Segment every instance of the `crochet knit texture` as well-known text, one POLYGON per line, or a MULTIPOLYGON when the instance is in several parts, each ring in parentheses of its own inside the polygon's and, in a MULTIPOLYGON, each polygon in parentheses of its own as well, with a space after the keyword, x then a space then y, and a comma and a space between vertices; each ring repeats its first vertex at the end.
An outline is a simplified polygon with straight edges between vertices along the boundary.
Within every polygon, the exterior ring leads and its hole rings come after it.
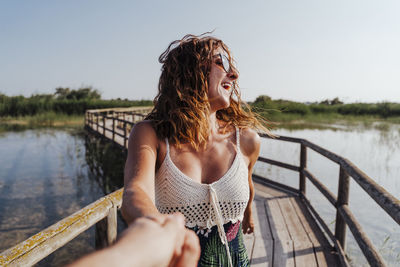
POLYGON ((237 152, 234 160, 230 168, 222 177, 212 184, 203 184, 196 182, 179 170, 172 161, 170 157, 168 140, 166 140, 167 146, 167 151, 166 156, 156 175, 155 184, 155 204, 160 213, 169 213, 180 212, 186 217, 186 227, 192 227, 197 226, 201 228, 210 228, 218 224, 220 219, 222 224, 233 222, 242 221, 244 212, 246 208, 249 198, 248 170, 240 151, 239 134, 239 129, 236 130, 237 148, 237 152))

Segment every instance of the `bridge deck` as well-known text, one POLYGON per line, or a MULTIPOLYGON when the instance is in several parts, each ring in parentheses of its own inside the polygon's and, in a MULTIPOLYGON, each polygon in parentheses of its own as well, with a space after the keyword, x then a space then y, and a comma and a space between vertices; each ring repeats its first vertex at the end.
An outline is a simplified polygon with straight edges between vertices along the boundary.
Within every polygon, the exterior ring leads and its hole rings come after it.
POLYGON ((255 184, 256 192, 253 208, 253 212, 255 223, 255 235, 245 235, 245 241, 248 252, 251 259, 251 266, 308 266, 341 266, 338 258, 331 246, 305 205, 298 197, 288 193, 259 184, 255 184))

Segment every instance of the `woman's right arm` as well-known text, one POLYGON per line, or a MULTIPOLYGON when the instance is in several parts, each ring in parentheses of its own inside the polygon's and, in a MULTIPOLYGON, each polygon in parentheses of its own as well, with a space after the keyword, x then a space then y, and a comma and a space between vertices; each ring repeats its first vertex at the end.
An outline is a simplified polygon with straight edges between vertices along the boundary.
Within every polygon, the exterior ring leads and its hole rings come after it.
POLYGON ((137 218, 144 216, 156 218, 162 216, 155 207, 155 197, 154 193, 155 177, 155 169, 157 157, 157 151, 159 145, 155 130, 154 129, 149 121, 144 121, 136 124, 130 133, 128 147, 128 154, 124 171, 124 190, 121 211, 122 215, 128 224, 132 223, 137 218))

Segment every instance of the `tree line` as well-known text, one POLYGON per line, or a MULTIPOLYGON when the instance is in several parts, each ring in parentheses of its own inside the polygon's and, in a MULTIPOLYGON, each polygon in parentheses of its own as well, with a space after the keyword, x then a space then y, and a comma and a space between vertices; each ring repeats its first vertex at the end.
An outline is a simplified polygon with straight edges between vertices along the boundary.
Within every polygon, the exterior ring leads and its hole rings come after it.
POLYGON ((48 112, 53 112, 58 114, 77 115, 83 115, 87 109, 95 109, 119 107, 144 106, 151 106, 153 101, 147 100, 136 100, 120 99, 120 98, 109 100, 101 99, 101 95, 99 91, 91 87, 87 87, 76 89, 58 87, 53 94, 34 94, 29 97, 19 96, 9 96, 0 93, 0 116, 31 116, 48 112))
POLYGON ((389 117, 400 116, 400 103, 385 102, 375 103, 353 103, 345 104, 337 98, 330 100, 325 100, 320 102, 310 103, 303 103, 279 99, 277 100, 273 100, 268 96, 262 95, 257 97, 255 101, 250 104, 254 111, 261 113, 265 115, 277 113, 288 113, 304 115, 313 114, 322 114, 335 113, 343 115, 364 115, 379 116, 385 118, 389 117))
MULTIPOLYGON (((97 90, 91 87, 85 87, 77 89, 58 87, 53 94, 34 94, 29 97, 19 96, 9 96, 0 93, 0 116, 32 116, 38 114, 49 112, 53 112, 58 114, 77 115, 82 115, 88 109, 95 109, 121 107, 142 106, 150 106, 153 104, 151 100, 138 100, 118 99, 107 100, 101 99, 101 93, 97 90)), ((335 113, 343 115, 364 115, 379 116, 384 118, 396 116, 400 116, 400 103, 383 102, 379 103, 355 103, 345 104, 337 98, 331 100, 327 99, 321 102, 309 103, 303 103, 281 99, 275 100, 266 95, 261 95, 253 102, 249 103, 253 110, 264 116, 280 114, 297 114, 301 115, 316 114, 324 114, 335 113)))

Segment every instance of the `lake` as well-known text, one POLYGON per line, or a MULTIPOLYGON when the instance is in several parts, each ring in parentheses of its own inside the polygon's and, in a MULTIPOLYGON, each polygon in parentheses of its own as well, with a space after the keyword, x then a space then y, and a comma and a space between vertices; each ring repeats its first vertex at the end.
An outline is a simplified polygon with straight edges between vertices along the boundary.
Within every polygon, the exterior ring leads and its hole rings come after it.
MULTIPOLYGON (((60 130, 47 129, 0 133, 0 252, 15 245, 100 198, 105 194, 115 190, 123 185, 122 174, 122 168, 125 156, 121 151, 92 137, 86 136, 81 129, 64 129, 60 130)), ((81 256, 95 250, 94 226, 68 244, 37 264, 37 266, 62 266, 81 256)), ((125 226, 119 220, 120 230, 125 226)))
MULTIPOLYGON (((41 129, 16 132, 4 132, 0 134, 0 252, 22 241, 112 191, 122 186, 122 172, 125 155, 118 149, 91 136, 87 136, 82 130, 73 129, 41 129)), ((392 125, 388 127, 339 127, 327 129, 275 130, 274 134, 304 138, 350 160, 362 170, 396 197, 400 196, 400 126, 392 125)), ((382 254, 389 266, 397 266, 400 261, 400 230, 398 225, 377 206, 353 180, 350 185, 350 207, 368 235, 382 254)), ((93 227, 41 262, 37 266, 61 266, 95 249, 93 227)), ((336 195, 339 170, 338 165, 308 149, 308 169, 336 195)), ((261 152, 262 156, 296 165, 299 164, 300 145, 296 144, 263 138, 261 152)), ((298 188, 298 173, 257 162, 255 169, 255 173, 298 188)), ((307 195, 316 209, 321 215, 332 230, 334 230, 335 210, 312 185, 307 181, 307 195)), ((366 264, 348 229, 347 250, 354 267, 366 264)), ((119 221, 120 231, 124 228, 123 222, 119 221)))

